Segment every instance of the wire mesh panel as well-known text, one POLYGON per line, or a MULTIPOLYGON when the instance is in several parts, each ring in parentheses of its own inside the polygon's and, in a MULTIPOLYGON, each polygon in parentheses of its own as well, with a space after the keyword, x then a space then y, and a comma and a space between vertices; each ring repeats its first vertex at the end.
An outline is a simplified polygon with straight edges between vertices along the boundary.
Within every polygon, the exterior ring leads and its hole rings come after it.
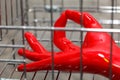
MULTIPOLYGON (((112 79, 117 75, 113 74, 112 73, 113 64, 112 60, 114 60, 113 57, 113 52, 115 51, 112 51, 114 46, 112 40, 113 38, 115 41, 115 45, 116 43, 119 47, 119 23, 120 25, 119 19, 120 7, 119 9, 120 1, 116 0, 103 0, 105 1, 99 0, 91 0, 93 1, 85 0, 75 0, 77 1, 72 0, 66 1, 68 0, 0 0, 0 54, 0 80, 54 80, 114 80, 116 79, 112 79), (104 55, 98 54, 104 61, 109 62, 107 71, 105 70, 97 72, 95 71, 83 71, 89 66, 83 66, 84 64, 84 57, 82 53, 85 51, 82 48, 85 44, 84 40, 88 41, 93 39, 91 37, 86 40, 86 34, 92 32, 94 33, 92 34, 97 34, 101 32, 104 34, 104 33, 108 33, 111 37, 109 39, 108 43, 104 44, 103 46, 110 44, 108 52, 109 54, 109 58, 105 58, 104 57, 104 55), (55 65, 62 66, 55 63, 58 58, 55 58, 55 52, 62 52, 61 47, 60 49, 55 45, 54 40, 54 32, 57 31, 65 31, 67 39, 68 39, 73 43, 79 47, 79 55, 80 61, 81 62, 77 63, 81 65, 74 67, 77 69, 77 73, 71 70, 67 71, 66 72, 64 68, 61 69, 63 70, 56 69, 55 65), (51 56, 51 69, 45 70, 41 70, 33 71, 31 72, 27 71, 27 64, 35 61, 28 59, 27 54, 20 56, 18 53, 18 49, 22 49, 24 54, 26 49, 32 51, 30 52, 34 52, 25 37, 25 32, 30 32, 35 35, 36 38, 40 43, 46 50, 51 53, 50 58, 51 56), (57 28, 53 27, 58 18, 62 15, 65 10, 75 10, 82 13, 86 12, 92 15, 100 24, 104 29, 92 28, 91 29, 88 25, 89 23, 85 25, 84 24, 85 22, 84 15, 81 15, 82 17, 77 16, 75 19, 79 19, 78 25, 73 18, 73 22, 71 18, 75 17, 72 15, 65 14, 65 17, 63 19, 63 23, 59 23, 61 24, 65 23, 65 19, 67 16, 67 22, 64 28, 60 26, 57 28), (25 65, 24 66, 24 70, 22 71, 18 71, 18 66, 21 64, 25 65), (104 76, 103 76, 99 74, 104 74, 104 76), (91 72, 92 73, 87 73, 87 72, 91 72), (103 77, 106 76, 107 74, 107 77, 103 77)), ((88 62, 90 66, 98 63, 92 63, 92 60, 94 61, 94 59, 90 60, 88 62)), ((102 65, 98 65, 100 66, 94 66, 94 68, 95 69, 91 68, 88 70, 93 70, 96 69, 102 65)), ((71 65, 67 65, 67 69, 71 69, 71 65)), ((96 48, 97 50, 99 45, 93 48, 93 52, 96 48)), ((119 59, 115 57, 115 60, 119 61, 119 59)), ((60 59, 60 62, 65 61, 62 59, 60 59)), ((31 65, 31 68, 33 68, 34 65, 31 65)), ((104 36, 99 37, 103 39, 104 36)), ((95 57, 95 61, 97 58, 99 57, 95 57)), ((115 47, 116 51, 118 50, 115 47)), ((98 70, 102 70, 103 69, 98 69, 98 70)), ((102 49, 101 45, 100 48, 102 49)), ((92 57, 92 54, 91 56, 88 57, 92 57)), ((60 35, 59 33, 58 36, 60 35)), ((93 36, 96 37, 98 36, 93 36)), ((115 65, 118 66, 120 65, 115 65)), ((47 66, 42 66, 45 67, 47 66)))

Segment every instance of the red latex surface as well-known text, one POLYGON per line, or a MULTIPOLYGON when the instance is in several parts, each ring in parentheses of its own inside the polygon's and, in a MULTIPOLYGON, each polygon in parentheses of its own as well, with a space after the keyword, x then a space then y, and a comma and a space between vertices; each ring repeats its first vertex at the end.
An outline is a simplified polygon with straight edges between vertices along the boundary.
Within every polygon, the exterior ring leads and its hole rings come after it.
MULTIPOLYGON (((54 31, 54 44, 62 51, 60 52, 54 52, 54 69, 56 70, 67 71, 80 72, 80 54, 82 54, 82 60, 83 68, 83 72, 98 74, 102 75, 106 77, 109 77, 109 73, 110 55, 111 52, 109 51, 112 51, 112 80, 120 80, 120 50, 118 46, 116 45, 114 41, 108 33, 102 32, 87 32, 83 43, 81 47, 75 45, 69 40, 66 37, 65 31, 60 31, 56 30, 58 31, 54 31), (112 41, 112 49, 111 46, 111 42, 109 41, 112 41), (110 50, 111 49, 113 50, 110 50), (80 51, 81 50, 83 51, 80 51)), ((44 48, 36 39, 34 35, 31 33, 27 32, 26 31, 25 36, 33 51, 27 50, 25 50, 25 54, 28 59, 33 60, 33 62, 31 63, 26 64, 26 71, 31 72, 31 71, 46 70, 51 70, 51 66, 52 62, 51 53, 45 49, 44 48)), ((85 12, 80 13, 80 12, 72 10, 67 10, 63 12, 62 12, 61 16, 58 18, 54 25, 54 27, 65 27, 68 19, 73 21, 79 24, 83 25, 83 27, 88 28, 102 28, 102 26, 97 22, 95 18, 90 15, 89 13, 85 12), (80 19, 82 19, 82 22, 83 24, 80 23, 80 19)), ((25 70, 24 69, 24 65, 22 64, 18 66, 18 70, 21 71, 25 70)), ((24 55, 24 53, 23 49, 19 49, 18 53, 22 56, 24 55)))

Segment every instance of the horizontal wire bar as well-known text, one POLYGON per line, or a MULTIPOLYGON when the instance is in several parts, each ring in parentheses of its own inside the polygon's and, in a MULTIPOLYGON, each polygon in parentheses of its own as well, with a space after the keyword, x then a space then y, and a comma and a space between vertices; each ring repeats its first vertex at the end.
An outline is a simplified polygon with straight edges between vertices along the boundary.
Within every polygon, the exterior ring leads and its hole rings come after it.
POLYGON ((102 24, 120 24, 120 20, 100 20, 98 21, 102 24))
MULTIPOLYGON (((111 6, 99 6, 99 8, 104 9, 110 9, 113 7, 111 6)), ((79 8, 79 6, 72 6, 66 5, 62 8, 79 8)), ((46 6, 34 5, 33 8, 44 8, 46 6)), ((87 8, 90 9, 88 8, 96 9, 98 7, 93 6, 85 7, 87 6, 83 7, 83 8, 87 8)), ((113 8, 116 9, 120 9, 120 6, 114 6, 113 8)), ((52 6, 57 6, 62 7, 59 5, 54 5, 52 6)), ((49 6, 50 6, 50 5, 49 4, 49 6)))
POLYGON ((0 44, 0 48, 25 48, 25 45, 14 45, 4 44, 0 44))
POLYGON ((100 12, 105 13, 120 13, 120 10, 100 10, 100 12))
POLYGON ((101 6, 98 8, 103 9, 107 9, 111 10, 112 8, 116 10, 117 9, 118 10, 119 9, 120 11, 120 6, 101 6))
POLYGON ((14 79, 4 78, 0 78, 0 80, 20 80, 18 79, 14 79))
POLYGON ((25 63, 27 61, 22 59, 21 60, 9 59, 0 59, 0 62, 14 62, 21 63, 25 63))
MULTIPOLYGON (((104 13, 112 13, 112 12, 116 13, 120 13, 120 6, 115 7, 109 6, 104 6, 94 7, 90 6, 92 7, 88 6, 90 7, 83 7, 84 12, 85 11, 94 12, 99 12, 97 11, 104 13), (110 10, 113 8, 115 10, 110 10)), ((80 7, 78 6, 66 6, 62 7, 59 5, 53 5, 53 8, 55 12, 59 12, 63 10, 65 10, 69 8, 72 9, 76 9, 76 10, 80 7)), ((29 12, 38 11, 39 12, 40 11, 47 10, 45 11, 50 11, 50 5, 47 5, 43 6, 33 6, 33 8, 29 9, 29 12), (41 8, 42 8, 42 9, 41 10, 41 8)))
MULTIPOLYGON (((116 25, 120 24, 120 20, 115 19, 117 20, 107 20, 103 19, 105 20, 102 19, 97 21, 101 24, 116 24, 116 25)), ((37 23, 38 22, 46 23, 50 23, 50 20, 48 19, 36 19, 33 21, 37 23)), ((74 23, 69 21, 68 21, 70 23, 74 23)), ((54 22, 56 21, 54 20, 53 20, 54 22)))
POLYGON ((21 29, 28 30, 46 30, 50 31, 54 30, 58 30, 65 31, 63 30, 68 31, 77 31, 90 32, 111 32, 112 34, 112 32, 116 33, 120 33, 120 29, 110 29, 96 28, 69 28, 65 27, 67 28, 62 28, 58 27, 58 28, 53 27, 49 27, 37 26, 39 27, 31 26, 0 26, 0 29, 10 29, 8 30, 12 29, 17 30, 23 30, 21 29))
MULTIPOLYGON (((58 8, 62 9, 60 8, 64 9, 68 8, 73 9, 78 9, 80 7, 78 6, 67 6, 69 5, 62 7, 59 5, 52 5, 56 7, 54 8, 58 8)), ((102 9, 107 10, 111 10, 112 9, 112 6, 100 6, 99 9, 101 9, 104 10, 102 9)), ((32 10, 36 9, 40 9, 43 8, 44 10, 45 7, 49 7, 51 5, 47 5, 45 6, 33 6, 33 9, 32 10)), ((88 6, 90 7, 83 7, 83 9, 98 9, 98 7, 88 6)), ((115 9, 120 10, 120 6, 116 6, 118 7, 113 7, 115 9)), ((31 10, 30 9, 30 11, 31 11, 31 10)))

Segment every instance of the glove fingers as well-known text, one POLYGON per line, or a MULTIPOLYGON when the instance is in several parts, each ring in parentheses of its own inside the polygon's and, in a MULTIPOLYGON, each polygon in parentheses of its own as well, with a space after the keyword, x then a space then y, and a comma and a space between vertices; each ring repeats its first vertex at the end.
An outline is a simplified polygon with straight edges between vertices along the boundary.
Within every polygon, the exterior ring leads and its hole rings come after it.
MULTIPOLYGON (((68 54, 62 55, 64 54, 56 55, 54 57, 54 69, 56 70, 60 70, 65 71, 63 70, 68 70, 68 71, 72 69, 74 70, 75 68, 75 66, 79 66, 80 65, 79 62, 80 64, 79 53, 74 52, 70 54, 68 54), (70 67, 68 65, 74 66, 69 68, 70 67)), ((25 67, 23 64, 18 66, 18 71, 23 71, 24 69, 25 68, 27 72, 37 71, 42 70, 51 70, 52 60, 52 58, 51 57, 38 61, 26 64, 25 67)))
POLYGON ((48 52, 39 42, 33 34, 29 32, 26 32, 25 35, 25 37, 30 46, 35 52, 42 53, 48 52))
POLYGON ((19 55, 24 56, 29 59, 33 61, 36 61, 44 59, 50 57, 50 54, 40 54, 36 52, 28 51, 30 50, 19 49, 18 52, 19 55))
POLYGON ((38 61, 36 62, 34 62, 26 64, 27 65, 22 64, 17 67, 18 71, 24 71, 25 68, 27 72, 30 72, 42 70, 50 70, 51 69, 51 65, 49 65, 45 63, 38 61))

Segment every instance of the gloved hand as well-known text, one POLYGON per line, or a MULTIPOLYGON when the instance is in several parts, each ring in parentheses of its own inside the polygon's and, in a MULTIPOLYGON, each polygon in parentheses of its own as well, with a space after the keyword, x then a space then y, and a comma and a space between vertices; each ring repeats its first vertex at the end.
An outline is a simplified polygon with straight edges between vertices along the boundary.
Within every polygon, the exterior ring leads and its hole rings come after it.
MULTIPOLYGON (((110 61, 110 51, 112 51, 112 80, 120 80, 120 50, 118 46, 116 44, 113 39, 111 40, 111 36, 108 33, 104 32, 87 32, 83 43, 81 47, 77 46, 74 44, 69 40, 66 37, 65 31, 54 30, 54 44, 62 51, 60 52, 56 52, 52 53, 48 51, 40 44, 32 33, 27 32, 26 31, 25 36, 33 51, 25 50, 25 54, 23 51, 23 49, 19 49, 18 53, 22 56, 25 55, 26 55, 27 58, 33 60, 33 62, 29 63, 26 64, 26 71, 31 72, 31 71, 46 70, 51 70, 52 63, 52 59, 51 54, 54 54, 54 68, 55 70, 66 71, 70 71, 79 72, 80 70, 80 55, 82 55, 83 72, 98 74, 102 75, 106 77, 109 77, 109 73, 110 65, 109 67, 110 61), (111 42, 112 40, 112 45, 111 47, 111 42), (113 50, 110 50, 111 49, 113 50)), ((60 27, 65 27, 68 19, 69 19, 79 24, 83 25, 83 27, 88 28, 94 28, 101 29, 102 27, 93 16, 92 17, 89 13, 85 12, 80 13, 79 11, 71 10, 65 10, 57 20, 54 25, 55 28, 60 27), (81 18, 82 20, 82 21, 80 20, 81 18)), ((24 65, 22 64, 18 66, 18 70, 21 71, 25 70, 24 69, 24 65)))

